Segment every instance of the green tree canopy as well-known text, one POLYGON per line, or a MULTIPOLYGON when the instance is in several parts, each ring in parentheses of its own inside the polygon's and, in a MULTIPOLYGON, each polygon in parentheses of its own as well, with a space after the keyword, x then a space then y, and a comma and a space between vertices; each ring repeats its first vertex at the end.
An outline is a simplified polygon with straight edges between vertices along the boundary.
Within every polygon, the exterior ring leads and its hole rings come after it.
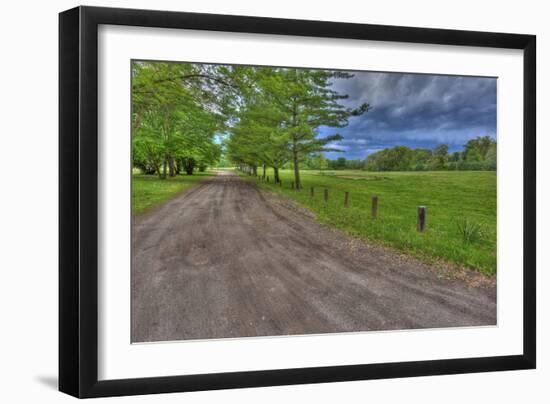
POLYGON ((442 170, 496 170, 496 141, 487 136, 472 139, 466 143, 462 152, 457 151, 449 154, 448 145, 444 144, 438 145, 432 150, 423 148, 413 149, 406 146, 397 146, 380 150, 367 156, 365 163, 365 169, 372 171, 442 170))
POLYGON ((223 130, 230 120, 238 106, 239 94, 239 73, 224 66, 155 62, 143 62, 137 61, 132 63, 132 126, 133 164, 148 173, 157 172, 162 179, 174 175, 184 168, 191 175, 196 164, 202 167, 214 163, 220 157, 220 147, 214 142, 215 134, 223 130))
MULTIPOLYGON (((243 142, 245 149, 255 148, 254 155, 259 163, 271 166, 277 169, 289 158, 294 168, 295 185, 299 190, 301 186, 299 166, 306 158, 324 151, 337 150, 328 146, 331 143, 342 139, 341 135, 337 134, 320 137, 318 131, 321 126, 340 128, 346 126, 350 117, 360 115, 368 111, 370 105, 364 104, 355 109, 346 108, 341 102, 349 96, 340 94, 333 89, 331 80, 335 78, 344 79, 353 77, 348 73, 323 70, 307 69, 262 67, 254 69, 250 74, 251 80, 250 90, 246 97, 249 104, 238 113, 239 123, 231 130, 232 136, 231 143, 243 142), (268 145, 270 152, 260 156, 262 144, 268 145), (251 139, 258 136, 268 140, 263 143, 251 139), (275 153, 275 159, 270 158, 271 152, 275 153)), ((235 151, 235 157, 243 158, 243 148, 233 144, 230 149, 235 151)))

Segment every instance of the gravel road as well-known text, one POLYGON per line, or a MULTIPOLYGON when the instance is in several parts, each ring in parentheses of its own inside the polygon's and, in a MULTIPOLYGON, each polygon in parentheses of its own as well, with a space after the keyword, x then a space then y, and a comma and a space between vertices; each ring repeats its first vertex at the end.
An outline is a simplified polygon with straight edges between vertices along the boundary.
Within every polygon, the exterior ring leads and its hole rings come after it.
POLYGON ((262 192, 252 183, 243 180, 231 172, 220 171, 217 175, 155 209, 132 220, 132 342, 140 342, 235 337, 286 335, 360 331, 496 325, 496 285, 477 274, 461 271, 459 277, 450 270, 428 265, 381 247, 370 245, 318 224, 309 213, 283 198, 262 192))

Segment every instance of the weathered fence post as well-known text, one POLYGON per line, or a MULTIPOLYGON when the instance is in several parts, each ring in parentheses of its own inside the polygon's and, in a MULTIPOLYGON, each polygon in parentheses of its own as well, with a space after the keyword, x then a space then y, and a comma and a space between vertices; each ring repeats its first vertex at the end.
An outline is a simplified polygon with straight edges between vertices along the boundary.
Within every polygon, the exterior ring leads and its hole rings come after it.
POLYGON ((311 197, 314 197, 314 187, 311 187, 310 189, 310 193, 311 197))
POLYGON ((267 176, 267 183, 269 183, 269 176, 267 176))
POLYGON ((346 209, 349 205, 349 192, 346 191, 344 197, 344 206, 346 209))
POLYGON ((328 202, 328 189, 324 189, 324 201, 327 202, 328 202))
POLYGON ((426 209, 426 207, 424 206, 418 206, 418 216, 417 227, 417 231, 422 232, 425 230, 426 209))
POLYGON ((377 217, 378 203, 378 196, 373 196, 372 199, 372 203, 371 214, 373 218, 375 218, 377 217))

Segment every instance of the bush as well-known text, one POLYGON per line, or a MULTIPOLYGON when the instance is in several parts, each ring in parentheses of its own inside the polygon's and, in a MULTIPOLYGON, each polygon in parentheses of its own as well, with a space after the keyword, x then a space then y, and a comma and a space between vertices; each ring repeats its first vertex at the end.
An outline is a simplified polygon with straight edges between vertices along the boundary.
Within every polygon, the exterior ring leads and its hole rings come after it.
POLYGON ((474 244, 480 242, 484 237, 484 231, 482 225, 478 223, 466 219, 457 222, 457 227, 460 234, 465 244, 474 244))

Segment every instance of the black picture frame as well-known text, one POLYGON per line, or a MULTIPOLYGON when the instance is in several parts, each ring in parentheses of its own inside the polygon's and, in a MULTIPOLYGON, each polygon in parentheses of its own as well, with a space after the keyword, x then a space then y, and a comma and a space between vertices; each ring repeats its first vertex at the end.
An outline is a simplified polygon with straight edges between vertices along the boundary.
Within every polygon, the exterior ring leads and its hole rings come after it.
POLYGON ((495 371, 536 368, 536 163, 536 36, 526 35, 298 20, 143 10, 86 7, 78 7, 59 14, 59 288, 59 390, 79 398, 283 385, 495 371), (507 356, 289 369, 98 381, 98 164, 98 28, 99 24, 201 30, 400 42, 516 49, 523 50, 524 69, 523 110, 524 167, 523 212, 524 223, 523 246, 523 354, 507 356))

